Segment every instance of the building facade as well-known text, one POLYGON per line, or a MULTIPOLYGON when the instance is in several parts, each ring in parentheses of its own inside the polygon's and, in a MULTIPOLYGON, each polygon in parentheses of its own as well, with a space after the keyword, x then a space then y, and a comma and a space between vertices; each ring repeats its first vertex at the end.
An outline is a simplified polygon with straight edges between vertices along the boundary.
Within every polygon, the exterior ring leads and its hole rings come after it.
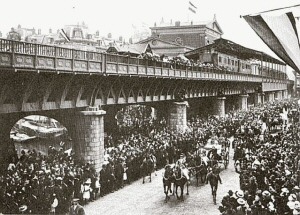
POLYGON ((286 77, 286 65, 285 63, 266 54, 262 52, 245 47, 225 39, 221 38, 214 41, 214 43, 205 46, 185 53, 186 57, 193 60, 195 62, 202 64, 211 64, 214 66, 226 71, 243 73, 268 76, 271 75, 277 78, 281 78, 286 77))
POLYGON ((189 47, 196 48, 202 47, 211 43, 216 39, 220 38, 223 33, 221 28, 216 19, 215 15, 213 19, 214 20, 202 22, 182 22, 178 21, 173 24, 171 23, 161 23, 160 26, 155 26, 150 28, 151 30, 152 37, 156 37, 162 40, 169 42, 176 43, 180 45, 189 47))

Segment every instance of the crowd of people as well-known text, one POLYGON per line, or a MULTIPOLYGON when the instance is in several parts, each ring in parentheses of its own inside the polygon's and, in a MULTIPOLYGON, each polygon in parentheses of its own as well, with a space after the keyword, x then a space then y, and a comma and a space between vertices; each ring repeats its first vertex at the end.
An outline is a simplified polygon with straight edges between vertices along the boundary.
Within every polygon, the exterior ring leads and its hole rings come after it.
POLYGON ((50 146, 47 155, 43 155, 35 150, 22 151, 20 156, 15 158, 9 165, 5 174, 0 176, 0 212, 7 213, 29 213, 33 214, 48 213, 66 213, 70 208, 72 198, 79 198, 81 204, 85 204, 120 188, 142 177, 142 173, 140 167, 145 157, 150 157, 155 159, 156 166, 155 169, 163 168, 167 163, 173 163, 179 159, 182 153, 187 154, 196 150, 199 145, 204 145, 212 132, 221 132, 223 128, 219 120, 213 117, 208 118, 207 121, 198 117, 194 117, 189 122, 189 131, 182 134, 177 133, 168 129, 165 120, 154 121, 149 127, 149 132, 140 133, 131 129, 123 135, 110 135, 106 138, 105 159, 103 166, 99 174, 88 164, 84 164, 77 161, 71 151, 65 151, 61 148, 58 150, 50 146))
POLYGON ((298 107, 296 102, 288 102, 266 105, 260 108, 253 109, 250 114, 244 114, 241 125, 235 135, 234 143, 235 151, 234 155, 236 172, 240 174, 240 190, 232 191, 231 189, 226 196, 222 199, 222 204, 219 208, 222 215, 236 214, 245 215, 293 215, 300 214, 300 188, 299 190, 300 176, 299 131, 298 126, 299 118, 297 113, 298 107), (255 129, 255 124, 260 121, 261 123, 260 129, 255 129))
POLYGON ((215 65, 212 63, 207 62, 205 63, 200 63, 200 61, 196 61, 196 63, 194 60, 186 58, 183 54, 173 57, 163 55, 159 56, 148 52, 149 53, 143 53, 137 57, 139 58, 148 60, 154 63, 165 63, 164 67, 165 66, 169 65, 171 67, 169 68, 182 67, 189 67, 189 68, 193 67, 198 68, 196 67, 203 68, 212 68, 221 70, 232 71, 227 68, 215 65))
POLYGON ((26 214, 45 214, 54 213, 63 214, 68 212, 71 205, 71 201, 75 196, 79 196, 83 193, 86 183, 90 187, 97 177, 95 170, 88 164, 83 165, 78 162, 75 162, 74 155, 66 153, 62 150, 57 150, 50 146, 47 156, 37 152, 33 149, 26 152, 22 150, 21 154, 15 162, 10 163, 5 174, 0 176, 0 212, 6 214, 6 213, 13 214, 25 213, 26 214))
POLYGON ((297 128, 298 116, 294 110, 298 106, 294 103, 284 103, 270 104, 253 109, 249 112, 233 112, 228 114, 226 118, 219 118, 211 116, 204 118, 196 116, 189 119, 187 132, 177 133, 168 129, 164 120, 152 121, 148 128, 148 132, 141 133, 130 128, 130 132, 126 132, 118 135, 108 135, 105 140, 106 144, 103 167, 100 172, 96 172, 91 165, 78 162, 70 151, 57 150, 50 146, 47 156, 33 150, 24 151, 9 165, 5 174, 0 176, 0 213, 30 213, 34 214, 49 213, 66 213, 70 210, 72 198, 79 198, 82 205, 123 187, 142 177, 140 166, 146 157, 152 158, 156 165, 156 169, 162 168, 167 164, 176 162, 182 154, 190 155, 204 146, 211 137, 215 136, 219 138, 234 136, 235 140, 233 144, 235 149, 236 171, 240 174, 241 190, 234 193, 230 192, 223 199, 220 209, 221 214, 259 214, 263 211, 272 214, 290 214, 298 210, 299 192, 299 149, 297 141, 299 137, 297 128), (296 200, 291 203, 295 196, 296 200), (290 116, 285 118, 284 114, 290 116))

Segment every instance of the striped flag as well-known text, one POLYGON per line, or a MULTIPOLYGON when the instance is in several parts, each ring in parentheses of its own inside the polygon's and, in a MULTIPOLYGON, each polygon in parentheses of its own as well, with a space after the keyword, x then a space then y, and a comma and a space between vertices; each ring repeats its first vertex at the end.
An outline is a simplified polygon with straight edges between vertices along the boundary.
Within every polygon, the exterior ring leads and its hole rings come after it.
POLYGON ((196 11, 197 7, 190 1, 189 2, 188 8, 191 12, 196 13, 196 11))
POLYGON ((67 41, 70 42, 70 39, 63 29, 59 29, 61 30, 59 31, 61 36, 67 41))
POLYGON ((197 9, 197 8, 193 3, 189 1, 189 5, 195 9, 197 9))

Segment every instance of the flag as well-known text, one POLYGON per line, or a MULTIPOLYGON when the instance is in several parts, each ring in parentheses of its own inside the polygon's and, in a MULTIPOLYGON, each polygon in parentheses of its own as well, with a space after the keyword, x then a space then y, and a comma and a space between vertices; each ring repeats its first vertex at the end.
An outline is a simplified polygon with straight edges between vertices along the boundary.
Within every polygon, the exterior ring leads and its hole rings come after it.
POLYGON ((296 26, 296 22, 292 12, 288 12, 279 16, 268 16, 264 14, 253 16, 248 15, 243 17, 250 26, 269 48, 279 57, 287 64, 300 74, 300 51, 299 40, 296 26))
POLYGON ((196 11, 197 7, 190 1, 189 2, 188 8, 191 12, 196 13, 196 11))
POLYGON ((60 34, 66 41, 70 42, 70 39, 63 29, 60 29, 60 34))
POLYGON ((191 12, 196 13, 196 11, 190 7, 188 8, 191 12))
POLYGON ((189 1, 189 4, 192 8, 197 9, 197 8, 193 3, 189 1))

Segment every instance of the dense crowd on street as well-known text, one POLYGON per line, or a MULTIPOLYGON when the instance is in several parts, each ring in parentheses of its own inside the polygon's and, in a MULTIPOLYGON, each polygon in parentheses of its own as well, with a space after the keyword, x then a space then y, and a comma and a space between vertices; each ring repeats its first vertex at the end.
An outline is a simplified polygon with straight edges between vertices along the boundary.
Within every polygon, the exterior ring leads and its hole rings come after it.
POLYGON ((105 140, 105 159, 101 171, 97 173, 91 165, 78 162, 71 151, 57 150, 50 146, 47 156, 33 150, 24 151, 9 165, 5 174, 0 176, 0 213, 29 213, 33 214, 68 213, 72 198, 79 198, 83 205, 102 196, 115 191, 141 178, 140 165, 146 157, 154 157, 157 169, 163 168, 166 164, 176 162, 182 154, 188 155, 203 147, 212 136, 223 137, 235 136, 234 146, 235 150, 236 170, 240 175, 241 189, 235 193, 231 192, 223 199, 220 209, 222 214, 255 214, 255 210, 267 210, 272 214, 282 214, 296 210, 299 199, 299 168, 298 143, 294 140, 298 139, 297 126, 283 126, 284 130, 282 133, 282 125, 288 124, 288 118, 293 124, 299 120, 293 109, 297 108, 296 103, 279 103, 271 105, 270 104, 253 109, 249 112, 233 112, 228 114, 226 118, 219 118, 211 116, 204 118, 193 116, 188 122, 188 130, 183 133, 177 133, 168 129, 164 119, 150 121, 146 126, 147 132, 140 133, 138 129, 130 128, 128 132, 114 135, 108 135, 105 140), (295 204, 291 204, 289 200, 294 196, 290 194, 296 194, 295 204), (270 134, 279 130, 278 135, 270 134), (290 117, 285 116, 288 112, 290 117), (274 211, 268 209, 273 207, 274 211))
POLYGON ((168 163, 172 163, 179 159, 180 154, 194 151, 197 146, 204 144, 214 129, 217 132, 223 130, 222 125, 216 118, 212 117, 206 120, 195 117, 190 120, 190 131, 185 133, 181 134, 168 130, 164 120, 154 121, 147 125, 149 133, 140 133, 129 127, 129 131, 115 136, 110 135, 106 138, 105 161, 99 174, 88 164, 78 163, 71 151, 58 150, 51 146, 49 148, 48 155, 43 155, 33 149, 26 152, 22 151, 20 156, 15 158, 13 162, 9 164, 6 172, 0 178, 0 211, 4 213, 29 213, 33 214, 50 213, 67 213, 70 207, 70 203, 73 198, 79 198, 82 204, 85 204, 111 192, 121 188, 125 185, 133 182, 141 177, 140 165, 146 156, 153 156, 156 160, 156 169, 162 168, 168 163))
POLYGON ((299 137, 298 122, 299 122, 297 102, 284 102, 286 103, 269 104, 262 108, 253 109, 251 115, 245 115, 242 121, 244 121, 235 136, 233 144, 235 148, 235 152, 234 156, 236 172, 240 174, 240 190, 229 191, 227 195, 223 197, 222 204, 219 208, 221 214, 226 215, 232 214, 243 215, 293 215, 300 214, 300 191, 299 187, 300 179, 300 170, 299 137), (261 129, 257 130, 252 126, 260 119, 263 123, 261 129))
POLYGON ((0 176, 0 212, 3 213, 16 214, 20 213, 33 214, 42 214, 57 213, 59 214, 68 213, 71 201, 74 196, 78 196, 84 192, 85 185, 90 184, 96 180, 96 173, 88 164, 80 165, 79 163, 75 164, 73 155, 66 153, 62 150, 57 150, 50 146, 47 156, 37 153, 34 149, 26 152, 23 150, 19 158, 14 163, 10 163, 5 174, 0 176))

